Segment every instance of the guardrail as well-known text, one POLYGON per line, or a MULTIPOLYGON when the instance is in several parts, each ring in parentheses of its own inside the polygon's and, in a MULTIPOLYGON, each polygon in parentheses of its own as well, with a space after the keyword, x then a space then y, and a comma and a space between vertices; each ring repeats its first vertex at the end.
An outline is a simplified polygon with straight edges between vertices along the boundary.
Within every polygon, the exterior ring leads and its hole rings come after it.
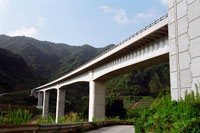
POLYGON ((61 132, 70 133, 68 132, 78 133, 95 129, 108 126, 117 125, 133 125, 133 122, 121 121, 104 121, 100 122, 85 122, 75 123, 51 124, 40 124, 22 125, 16 125, 0 126, 0 133, 7 133, 24 132, 31 132, 35 133, 40 132, 38 133, 49 132, 61 132))

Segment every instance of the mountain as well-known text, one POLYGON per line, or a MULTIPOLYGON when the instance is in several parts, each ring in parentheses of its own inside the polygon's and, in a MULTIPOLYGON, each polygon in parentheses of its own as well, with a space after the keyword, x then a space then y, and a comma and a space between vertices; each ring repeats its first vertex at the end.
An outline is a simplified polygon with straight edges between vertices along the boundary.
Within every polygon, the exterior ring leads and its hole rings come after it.
POLYGON ((32 71, 28 66, 25 60, 21 57, 12 53, 9 51, 0 48, 0 93, 10 92, 14 90, 15 91, 27 89, 31 89, 32 87, 37 85, 37 81, 35 79, 34 75, 32 71))
POLYGON ((15 37, 11 37, 4 35, 0 35, 0 48, 2 48, 10 51, 15 54, 20 56, 27 62, 28 66, 32 69, 40 84, 44 84, 45 83, 61 76, 76 68, 77 67, 93 58, 102 52, 113 46, 114 45, 108 45, 107 47, 99 48, 95 48, 89 45, 77 46, 71 46, 67 44, 59 43, 54 43, 46 41, 40 41, 29 37, 21 36, 15 37))

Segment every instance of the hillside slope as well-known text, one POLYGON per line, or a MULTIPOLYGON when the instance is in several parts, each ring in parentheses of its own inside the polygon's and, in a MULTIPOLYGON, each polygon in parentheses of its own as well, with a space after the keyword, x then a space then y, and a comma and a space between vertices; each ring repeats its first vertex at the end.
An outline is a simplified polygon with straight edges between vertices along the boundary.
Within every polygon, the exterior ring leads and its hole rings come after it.
POLYGON ((36 82, 35 77, 32 71, 28 66, 25 60, 22 58, 4 49, 0 49, 0 93, 2 93, 16 91, 27 89, 31 89, 32 87, 37 85, 37 80, 36 82))
POLYGON ((84 63, 93 58, 113 45, 110 45, 106 47, 102 48, 95 48, 89 45, 77 46, 72 46, 65 44, 48 42, 46 41, 41 41, 31 38, 23 36, 19 37, 11 37, 3 35, 0 35, 0 48, 3 48, 9 50, 14 53, 24 58, 25 60, 28 64, 33 70, 36 75, 38 81, 42 84, 59 77, 74 69, 84 63))

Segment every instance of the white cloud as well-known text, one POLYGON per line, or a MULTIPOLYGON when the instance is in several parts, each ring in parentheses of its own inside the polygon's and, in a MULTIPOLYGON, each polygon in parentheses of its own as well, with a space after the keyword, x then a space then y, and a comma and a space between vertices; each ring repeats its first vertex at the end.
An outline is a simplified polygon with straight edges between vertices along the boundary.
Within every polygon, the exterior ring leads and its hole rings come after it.
POLYGON ((157 17, 156 13, 157 11, 156 7, 153 7, 148 10, 146 11, 148 12, 138 13, 132 17, 131 21, 135 23, 138 23, 144 20, 152 19, 153 18, 157 17))
POLYGON ((100 7, 102 10, 103 8, 104 13, 108 13, 107 14, 109 13, 113 15, 112 19, 117 23, 120 24, 125 24, 129 22, 129 20, 126 14, 126 11, 123 9, 117 9, 111 8, 105 5, 100 7))
POLYGON ((32 37, 36 37, 38 33, 38 29, 34 28, 35 27, 27 28, 23 27, 21 28, 20 28, 16 30, 9 32, 9 34, 7 35, 14 36, 25 36, 32 37))
POLYGON ((162 4, 163 4, 167 6, 168 4, 168 0, 160 0, 162 4))
POLYGON ((103 8, 104 13, 108 14, 112 14, 112 18, 116 23, 121 24, 136 23, 138 23, 143 20, 150 19, 156 16, 155 14, 156 10, 156 8, 154 7, 149 10, 147 11, 149 12, 143 13, 138 13, 134 15, 132 16, 134 17, 128 17, 125 10, 123 9, 121 9, 111 8, 105 5, 100 7, 102 10, 103 8))
POLYGON ((115 17, 113 18, 115 22, 119 23, 120 24, 125 24, 129 22, 129 20, 127 16, 126 17, 126 13, 125 10, 121 9, 120 8, 117 12, 115 17))
POLYGON ((137 16, 138 18, 142 18, 146 19, 154 17, 154 14, 152 13, 145 13, 147 14, 143 13, 138 13, 137 16))
POLYGON ((41 17, 39 18, 38 18, 36 23, 37 23, 38 26, 43 26, 45 23, 45 18, 41 17))
POLYGON ((0 10, 6 10, 7 9, 8 1, 6 0, 0 0, 0 10))
POLYGON ((105 5, 100 7, 102 9, 104 9, 102 10, 106 13, 114 13, 114 10, 111 8, 105 5))

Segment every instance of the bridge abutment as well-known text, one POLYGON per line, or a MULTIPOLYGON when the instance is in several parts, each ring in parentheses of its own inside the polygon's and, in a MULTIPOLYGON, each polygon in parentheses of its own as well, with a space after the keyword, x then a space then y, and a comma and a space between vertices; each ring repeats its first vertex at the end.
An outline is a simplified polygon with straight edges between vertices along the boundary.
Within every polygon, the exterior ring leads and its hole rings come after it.
POLYGON ((65 107, 65 101, 66 89, 59 89, 61 88, 57 89, 57 97, 56 112, 56 123, 58 123, 59 119, 60 118, 64 117, 65 107))
POLYGON ((43 98, 43 110, 42 115, 44 119, 47 119, 48 118, 49 104, 49 99, 50 91, 44 91, 43 95, 44 93, 43 98))
POLYGON ((105 105, 106 93, 106 89, 105 82, 91 81, 89 83, 89 116, 88 120, 91 121, 94 119, 102 120, 105 116, 105 105))
POLYGON ((193 90, 195 93, 196 91, 196 85, 199 86, 200 82, 200 26, 200 0, 168 0, 168 18, 169 42, 170 52, 169 50, 170 60, 170 67, 171 89, 171 95, 173 100, 179 100, 180 98, 184 98, 186 90, 189 92, 193 90))

